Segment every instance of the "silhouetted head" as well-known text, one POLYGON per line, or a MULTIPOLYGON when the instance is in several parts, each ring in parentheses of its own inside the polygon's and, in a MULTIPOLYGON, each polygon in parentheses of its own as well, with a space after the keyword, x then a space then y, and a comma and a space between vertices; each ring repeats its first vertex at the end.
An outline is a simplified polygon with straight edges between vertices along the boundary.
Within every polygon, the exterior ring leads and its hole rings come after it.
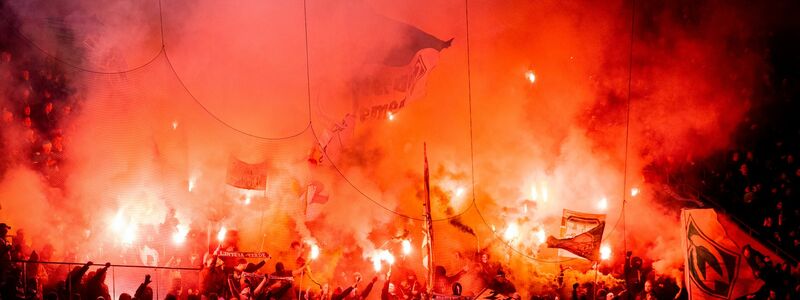
POLYGON ((446 269, 442 266, 436 266, 435 269, 435 274, 438 275, 442 276, 446 276, 446 269))
POLYGON ((275 266, 275 271, 279 273, 281 273, 285 271, 285 268, 283 263, 281 262, 277 262, 275 266))
POLYGON ((643 263, 643 261, 640 257, 636 256, 638 257, 633 257, 632 262, 632 267, 636 269, 642 268, 641 267, 643 263))

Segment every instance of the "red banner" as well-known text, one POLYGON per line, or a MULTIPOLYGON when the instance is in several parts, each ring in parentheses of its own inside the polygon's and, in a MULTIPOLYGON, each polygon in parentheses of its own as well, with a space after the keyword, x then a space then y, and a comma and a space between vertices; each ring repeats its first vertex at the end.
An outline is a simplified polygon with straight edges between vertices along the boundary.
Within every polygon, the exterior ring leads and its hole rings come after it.
POLYGON ((250 164, 231 157, 227 172, 226 181, 227 184, 238 188, 252 190, 266 190, 266 184, 268 164, 266 163, 250 164))

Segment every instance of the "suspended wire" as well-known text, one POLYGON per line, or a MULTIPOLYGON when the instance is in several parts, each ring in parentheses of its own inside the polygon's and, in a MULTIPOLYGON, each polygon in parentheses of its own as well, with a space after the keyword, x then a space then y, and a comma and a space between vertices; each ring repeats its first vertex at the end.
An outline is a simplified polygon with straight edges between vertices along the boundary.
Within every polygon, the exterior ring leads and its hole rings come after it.
POLYGON ((158 52, 149 60, 143 64, 126 70, 118 71, 108 71, 94 70, 71 63, 55 55, 50 53, 42 47, 37 44, 31 39, 24 35, 17 27, 11 26, 13 34, 30 45, 32 47, 48 57, 61 64, 80 71, 93 74, 106 75, 120 75, 136 71, 144 68, 150 65, 158 59, 164 52, 163 41, 159 48, 158 52))
MULTIPOLYGON (((308 34, 307 0, 303 0, 304 25, 306 60, 307 94, 308 99, 309 117, 310 122, 309 127, 317 145, 322 149, 322 144, 314 128, 312 118, 312 109, 310 78, 310 64, 308 34)), ((384 210, 400 217, 417 221, 425 221, 425 219, 421 217, 415 217, 395 210, 372 198, 354 184, 334 162, 329 155, 324 149, 321 154, 329 161, 332 167, 340 176, 348 184, 361 195, 377 206, 384 210)), ((431 222, 438 222, 447 221, 458 218, 468 212, 473 205, 472 202, 469 206, 459 213, 443 218, 432 219, 431 222)))
POLYGON ((295 138, 303 134, 311 128, 310 110, 309 113, 309 119, 304 128, 294 133, 285 136, 277 137, 270 137, 259 135, 246 131, 240 129, 230 124, 214 113, 199 100, 191 91, 184 82, 171 61, 164 45, 163 17, 163 13, 161 5, 161 0, 159 0, 159 14, 161 23, 160 25, 162 37, 162 51, 168 66, 171 71, 180 85, 195 103, 199 105, 204 111, 214 119, 226 127, 243 135, 257 139, 273 141, 285 140, 295 138))
POLYGON ((627 253, 627 237, 626 230, 625 209, 627 201, 627 181, 628 161, 629 139, 630 116, 631 104, 631 92, 632 72, 633 56, 634 30, 636 7, 636 1, 632 0, 631 15, 630 43, 629 48, 629 68, 628 87, 626 103, 626 123, 625 140, 624 163, 624 169, 622 199, 622 207, 623 241, 624 252, 627 253))
POLYGON ((161 0, 158 0, 160 36, 161 44, 157 53, 148 61, 142 65, 125 70, 119 71, 106 71, 94 70, 73 64, 50 53, 26 36, 15 26, 9 26, 13 29, 12 31, 15 35, 45 55, 62 64, 71 68, 87 73, 105 75, 119 75, 133 72, 144 68, 150 65, 163 55, 170 69, 181 86, 200 107, 213 118, 225 126, 235 131, 247 136, 259 139, 274 141, 294 138, 303 134, 310 128, 311 124, 310 120, 303 129, 295 133, 281 137, 268 137, 258 135, 241 130, 229 124, 212 112, 195 97, 184 83, 168 56, 164 39, 163 13, 161 0))
POLYGON ((616 230, 623 219, 622 209, 621 209, 620 213, 614 225, 611 229, 611 230, 604 233, 604 237, 601 240, 601 242, 606 241, 606 239, 610 237, 615 231, 616 230))
POLYGON ((307 277, 315 284, 321 289, 324 286, 314 278, 311 270, 310 267, 309 267, 306 272, 304 272, 307 277))
MULTIPOLYGON (((365 198, 381 208, 389 212, 401 217, 417 221, 423 222, 426 220, 421 217, 416 217, 400 212, 388 207, 379 201, 374 199, 363 191, 349 179, 333 161, 329 155, 323 150, 323 155, 327 158, 333 168, 340 176, 347 183, 355 190, 365 198)), ((468 212, 474 206, 474 202, 470 202, 470 205, 462 211, 456 214, 442 218, 437 218, 430 220, 433 222, 438 222, 447 221, 458 218, 468 212)), ((312 125, 311 131, 318 144, 321 145, 317 135, 312 125)))
POLYGON ((470 38, 469 23, 469 0, 465 0, 465 14, 466 36, 466 49, 467 71, 468 98, 469 122, 470 150, 471 181, 472 187, 472 205, 483 223, 490 231, 495 238, 496 239, 501 241, 506 247, 524 258, 541 263, 547 263, 558 264, 578 259, 579 258, 574 258, 554 260, 544 260, 527 254, 517 249, 510 244, 497 234, 496 230, 492 230, 491 226, 484 217, 477 204, 475 188, 474 140, 471 84, 470 38))
POLYGON ((165 43, 164 26, 163 16, 162 1, 158 0, 159 16, 159 20, 160 38, 162 47, 164 47, 165 43))
POLYGON ((155 62, 160 55, 164 52, 163 43, 163 33, 162 36, 162 43, 159 47, 158 52, 149 60, 143 64, 126 70, 118 71, 108 71, 94 70, 71 63, 49 52, 22 33, 19 27, 12 23, 13 18, 8 13, 2 15, 2 19, 6 21, 5 24, 10 28, 12 33, 38 51, 57 62, 71 68, 88 73, 104 75, 119 75, 136 71, 146 67, 155 62))
POLYGON ((224 126, 234 131, 247 136, 258 139, 272 141, 284 140, 298 137, 308 131, 311 126, 311 122, 309 121, 304 128, 296 132, 286 136, 276 137, 272 137, 262 136, 242 130, 228 123, 210 110, 197 98, 194 95, 191 91, 185 84, 181 77, 177 72, 167 53, 165 51, 164 56, 168 66, 171 71, 180 85, 190 97, 196 103, 209 115, 224 126))
POLYGON ((622 228, 623 232, 623 248, 626 253, 627 251, 627 240, 625 220, 625 212, 627 189, 626 185, 627 173, 628 150, 630 110, 631 79, 632 61, 632 54, 634 26, 633 20, 635 13, 635 0, 633 0, 631 27, 631 35, 629 59, 629 70, 628 87, 626 121, 626 132, 624 161, 623 192, 623 199, 620 213, 613 227, 609 231, 605 232, 603 237, 601 239, 601 243, 605 241, 612 236, 621 223, 623 224, 622 228))
MULTIPOLYGON (((150 60, 139 66, 120 71, 105 71, 93 70, 70 63, 48 52, 23 34, 17 27, 12 26, 14 34, 45 55, 62 64, 80 71, 94 74, 109 75, 118 75, 133 72, 149 66, 163 54, 169 68, 180 85, 190 97, 196 103, 208 114, 217 121, 234 131, 253 138, 273 141, 291 139, 299 136, 310 130, 317 144, 321 147, 321 142, 313 126, 311 105, 310 68, 307 15, 307 5, 306 0, 303 1, 304 19, 308 108, 308 121, 305 127, 296 133, 281 137, 268 137, 255 134, 239 129, 226 122, 207 108, 189 89, 175 68, 167 53, 164 32, 164 25, 162 3, 158 0, 161 44, 159 50, 150 60)), ((447 221, 458 218, 474 207, 482 222, 490 229, 491 227, 481 212, 476 201, 474 168, 474 146, 472 108, 469 26, 469 9, 468 0, 465 0, 467 64, 470 140, 470 158, 472 194, 470 205, 461 212, 444 218, 432 219, 433 222, 447 221)), ((623 183, 623 204, 621 217, 623 225, 623 236, 626 241, 625 228, 625 192, 627 176, 627 169, 629 133, 633 40, 635 9, 635 0, 634 0, 631 21, 631 36, 629 60, 629 72, 626 123, 625 164, 623 183)), ((424 218, 414 217, 391 209, 368 195, 356 186, 335 164, 327 152, 323 150, 323 155, 327 157, 333 168, 348 184, 364 197, 383 209, 398 216, 417 221, 424 221, 424 218)), ((571 261, 577 258, 555 261, 542 260, 524 253, 513 247, 506 241, 499 237, 495 231, 491 230, 496 239, 501 241, 511 250, 522 256, 535 261, 545 263, 561 263, 571 261)), ((620 221, 619 218, 614 227, 608 234, 613 233, 620 221)))

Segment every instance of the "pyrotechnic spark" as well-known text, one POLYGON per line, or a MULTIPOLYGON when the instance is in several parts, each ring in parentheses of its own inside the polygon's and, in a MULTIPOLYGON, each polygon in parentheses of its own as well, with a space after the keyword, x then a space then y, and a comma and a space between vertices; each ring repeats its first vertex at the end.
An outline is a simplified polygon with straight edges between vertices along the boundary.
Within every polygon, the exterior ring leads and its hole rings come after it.
POLYGON ((186 240, 187 235, 189 230, 189 227, 185 225, 181 224, 180 223, 177 227, 177 231, 173 234, 172 238, 174 243, 179 245, 184 243, 186 240))
POLYGON ((373 263, 373 267, 376 272, 380 272, 382 268, 382 265, 380 260, 373 259, 372 261, 373 263))
POLYGON ((403 240, 402 243, 402 250, 404 255, 409 255, 412 249, 411 244, 409 240, 403 240))
POLYGON ((131 245, 136 239, 137 229, 135 224, 128 224, 128 225, 123 234, 122 239, 122 243, 126 245, 131 245))
POLYGON ((456 197, 461 197, 464 193, 465 192, 463 187, 460 187, 456 189, 455 193, 456 197))
POLYGON ((195 186, 196 179, 194 178, 190 178, 190 180, 188 182, 188 191, 191 192, 192 192, 195 186))
POLYGON ((506 229, 503 236, 506 240, 510 241, 517 238, 519 234, 519 228, 517 224, 515 223, 510 223, 506 229))
POLYGON ((373 266, 376 272, 379 272, 382 268, 382 263, 385 262, 390 266, 394 264, 395 258, 393 254, 387 250, 377 250, 373 255, 371 259, 373 263, 373 266))
POLYGON ((540 198, 542 203, 543 203, 548 201, 548 191, 546 183, 542 182, 538 188, 537 189, 537 184, 535 183, 531 186, 530 193, 531 200, 536 202, 540 200, 540 198))
POLYGON ((310 251, 309 256, 310 260, 315 260, 319 257, 320 253, 320 249, 318 245, 314 243, 309 242, 310 244, 310 251))
POLYGON ((547 202, 548 200, 548 190, 546 185, 544 184, 543 183, 541 190, 542 198, 542 202, 547 202))
POLYGON ((387 112, 387 117, 389 121, 393 121, 395 118, 394 114, 391 112, 387 112))
POLYGON ((125 221, 121 211, 119 211, 112 220, 111 225, 112 230, 116 232, 118 232, 122 231, 125 227, 125 221))
POLYGON ((217 239, 220 244, 223 240, 224 241, 227 231, 227 230, 224 226, 222 227, 221 227, 217 235, 217 239))
POLYGON ((176 120, 172 122, 172 129, 175 130, 176 130, 179 124, 177 120, 176 120))
POLYGON ((545 228, 540 228, 537 232, 536 234, 539 244, 542 244, 546 242, 546 233, 544 229, 545 228))
POLYGON ((636 197, 639 193, 639 189, 636 187, 635 187, 631 189, 631 197, 636 197))
POLYGON ((525 75, 526 79, 532 84, 535 82, 536 78, 536 77, 535 73, 531 70, 530 70, 525 73, 525 75))
POLYGON ((607 198, 603 197, 604 198, 600 199, 597 205, 597 206, 599 210, 604 211, 607 209, 608 203, 607 198))
POLYGON ((244 204, 245 205, 249 205, 251 202, 251 197, 252 196, 248 195, 245 197, 244 204))
POLYGON ((605 244, 601 246, 600 251, 601 260, 606 260, 610 259, 611 255, 611 248, 606 244, 605 244))

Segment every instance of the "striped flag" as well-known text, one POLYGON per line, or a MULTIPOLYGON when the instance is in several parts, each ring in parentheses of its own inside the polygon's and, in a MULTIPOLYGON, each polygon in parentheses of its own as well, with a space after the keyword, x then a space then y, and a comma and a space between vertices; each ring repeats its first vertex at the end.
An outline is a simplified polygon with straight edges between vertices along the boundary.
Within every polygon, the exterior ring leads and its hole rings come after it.
POLYGON ((586 258, 591 261, 599 261, 599 254, 600 246, 605 225, 605 214, 595 214, 585 213, 564 209, 561 224, 561 238, 559 239, 552 236, 548 237, 546 245, 550 248, 557 248, 570 251, 561 256, 569 256, 586 258))

